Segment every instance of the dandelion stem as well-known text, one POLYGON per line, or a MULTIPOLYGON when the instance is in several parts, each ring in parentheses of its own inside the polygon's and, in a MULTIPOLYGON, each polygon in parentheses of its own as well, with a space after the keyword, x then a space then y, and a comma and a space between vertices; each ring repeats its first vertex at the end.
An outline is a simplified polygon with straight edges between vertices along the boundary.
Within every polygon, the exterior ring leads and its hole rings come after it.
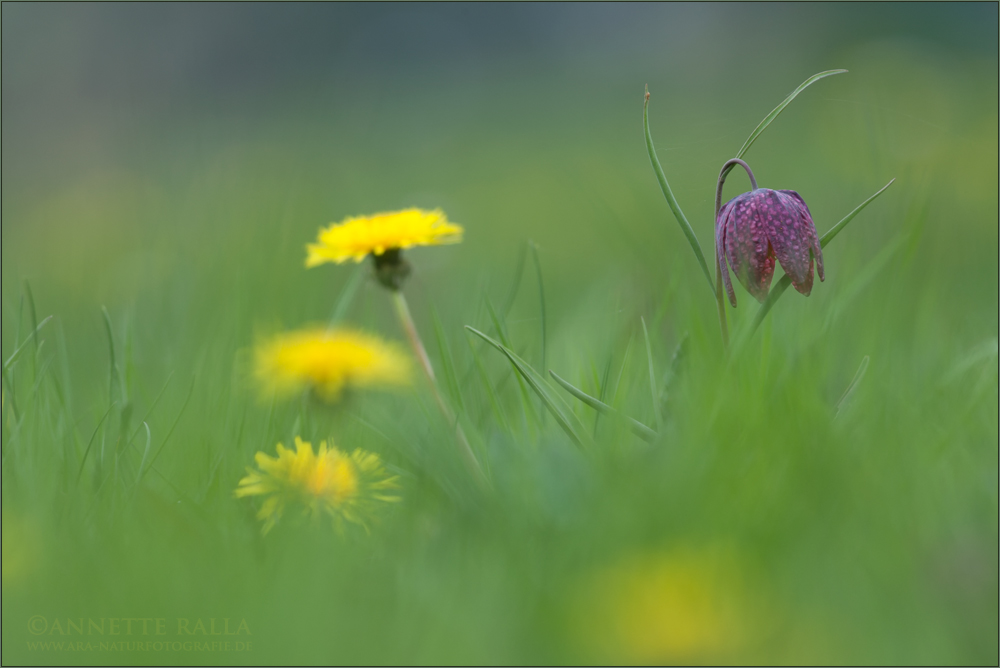
POLYGON ((481 467, 472 450, 464 431, 451 410, 444 400, 437 383, 434 371, 424 346, 417 330, 404 295, 401 290, 392 290, 393 302, 398 316, 412 348, 428 380, 433 395, 440 410, 447 421, 454 425, 460 452, 467 465, 478 483, 488 489, 489 483, 481 467))

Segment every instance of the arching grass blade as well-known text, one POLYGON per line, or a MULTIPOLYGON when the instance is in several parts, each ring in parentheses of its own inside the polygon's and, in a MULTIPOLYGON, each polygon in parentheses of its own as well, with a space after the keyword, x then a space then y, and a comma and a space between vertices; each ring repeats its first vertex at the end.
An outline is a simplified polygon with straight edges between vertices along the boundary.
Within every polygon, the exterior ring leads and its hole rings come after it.
POLYGON ((598 399, 587 394, 559 376, 554 371, 549 370, 550 376, 561 386, 576 398, 600 413, 612 416, 623 421, 637 436, 650 443, 655 442, 658 438, 657 432, 638 421, 621 413, 598 399))
POLYGON ((575 414, 560 407, 555 399, 547 390, 543 379, 522 359, 512 351, 500 343, 476 329, 467 325, 466 329, 477 335, 506 356, 519 374, 524 378, 528 385, 540 398, 545 406, 574 443, 580 447, 586 447, 590 445, 590 440, 575 414))
POLYGON ((821 248, 824 248, 855 216, 871 202, 884 192, 890 186, 895 182, 894 178, 881 189, 866 200, 839 222, 827 231, 820 239, 821 248))
POLYGON ((849 72, 843 68, 821 72, 813 75, 806 80, 799 86, 762 120, 754 130, 737 153, 735 158, 742 158, 750 147, 763 132, 792 101, 810 85, 821 79, 838 74, 849 72))
POLYGON ((113 402, 98 423, 90 439, 82 457, 79 472, 78 470, 77 482, 79 482, 83 472, 87 458, 91 450, 92 446, 99 431, 104 422, 110 414, 115 405, 113 402))
POLYGON ((710 273, 703 251, 691 226, 681 209, 667 181, 656 154, 649 128, 648 115, 649 92, 647 87, 645 93, 643 112, 643 123, 645 139, 649 158, 662 192, 669 206, 695 254, 714 295, 715 292, 715 282, 710 273))
POLYGON ((662 420, 660 412, 659 397, 659 393, 656 381, 650 341, 646 324, 644 318, 640 317, 645 340, 647 356, 647 363, 649 376, 650 388, 653 409, 658 428, 662 428, 662 420))
POLYGON ((532 253, 532 257, 536 271, 539 293, 540 312, 541 322, 541 366, 544 370, 546 366, 546 356, 547 340, 546 323, 547 317, 546 308, 545 293, 537 244, 530 242, 530 246, 532 253))
POLYGON ((23 350, 31 341, 35 339, 41 330, 54 316, 50 315, 45 318, 36 326, 32 332, 14 351, 3 364, 3 370, 5 371, 9 370, 14 361, 15 361, 23 350))
POLYGON ((870 357, 865 354, 854 377, 842 396, 838 401, 835 407, 835 413, 834 418, 838 417, 847 404, 865 375, 869 365, 870 357))

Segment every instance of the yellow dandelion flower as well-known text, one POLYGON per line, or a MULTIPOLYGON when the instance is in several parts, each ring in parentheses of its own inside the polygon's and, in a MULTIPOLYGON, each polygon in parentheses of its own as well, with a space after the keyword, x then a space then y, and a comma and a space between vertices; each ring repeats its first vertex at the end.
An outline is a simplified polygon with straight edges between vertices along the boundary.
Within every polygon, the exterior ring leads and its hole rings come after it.
POLYGON ((348 455, 324 441, 320 443, 318 453, 314 453, 311 443, 295 438, 295 452, 284 447, 281 443, 277 444, 277 457, 272 457, 260 451, 254 456, 258 469, 247 468, 247 475, 241 479, 235 492, 235 497, 266 496, 256 516, 264 522, 263 533, 267 533, 280 519, 289 506, 299 507, 307 516, 330 515, 338 527, 344 520, 364 526, 377 510, 380 503, 398 501, 399 497, 388 492, 398 487, 396 476, 388 476, 377 454, 358 449, 348 455))
POLYGON ((750 637, 760 632, 761 622, 756 617, 764 613, 758 601, 753 611, 736 561, 726 551, 682 549, 660 554, 632 555, 590 577, 582 589, 582 597, 573 603, 573 613, 579 621, 575 626, 583 643, 601 656, 632 664, 727 663, 747 649, 750 637))
POLYGON ((38 571, 43 559, 42 538, 39 528, 26 517, 16 515, 5 508, 2 513, 2 570, 2 587, 25 585, 32 575, 38 571))
POLYGON ((380 213, 369 216, 350 217, 341 222, 320 230, 316 243, 307 245, 306 268, 313 267, 327 262, 342 263, 351 259, 359 263, 368 255, 380 256, 389 251, 421 245, 437 245, 461 242, 463 228, 448 221, 441 209, 430 211, 414 208, 400 211, 380 213))
POLYGON ((409 384, 411 368, 409 358, 398 348, 373 336, 349 330, 328 330, 321 328, 312 328, 280 334, 260 343, 255 350, 255 374, 265 390, 286 396, 309 388, 325 401, 337 400, 345 387, 401 386, 409 384))

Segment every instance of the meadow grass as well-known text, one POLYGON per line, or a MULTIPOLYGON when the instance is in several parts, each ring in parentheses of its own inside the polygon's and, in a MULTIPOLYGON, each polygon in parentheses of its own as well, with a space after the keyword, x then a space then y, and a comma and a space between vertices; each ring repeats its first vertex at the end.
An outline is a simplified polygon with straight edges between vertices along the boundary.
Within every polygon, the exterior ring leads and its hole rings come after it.
MULTIPOLYGON (((822 101, 802 102, 787 134, 772 130, 755 144, 769 182, 806 191, 821 235, 894 176, 899 181, 858 216, 826 251, 827 276, 808 299, 789 291, 761 322, 748 294, 728 316, 739 350, 724 354, 711 289, 662 200, 642 146, 635 94, 628 146, 613 133, 593 138, 594 161, 548 127, 519 134, 521 147, 483 138, 495 161, 478 177, 445 161, 409 173, 378 157, 406 127, 365 146, 340 127, 352 119, 295 118, 244 144, 214 146, 152 166, 139 182, 120 172, 100 175, 57 199, 4 209, 3 660, 22 664, 461 663, 993 663, 997 662, 997 460, 996 190, 964 191, 944 173, 960 159, 984 161, 976 118, 947 148, 877 169, 877 159, 847 175, 836 160, 818 163, 795 152, 806 136, 821 146, 844 129, 824 115, 822 101), (405 288, 446 399, 491 484, 477 485, 455 445, 455 427, 438 410, 426 384, 405 392, 351 394, 338 406, 262 398, 249 371, 256 336, 307 323, 348 322, 403 341, 390 301, 365 268, 302 269, 304 246, 329 219, 405 197, 445 209, 467 229, 462 246, 413 250, 416 276, 405 288), (255 454, 298 437, 377 452, 400 481, 400 497, 366 530, 287 518, 264 536, 252 502, 232 495, 255 454), (246 650, 40 647, 31 642, 156 642, 158 635, 67 635, 68 620, 164 618, 164 640, 249 642, 246 650), (178 619, 234 627, 244 620, 249 633, 215 637, 181 633, 178 619), (48 222, 77 214, 89 235, 48 222)), ((660 159, 704 240, 711 238, 711 185, 732 147, 723 148, 696 191, 676 159, 660 159)), ((894 155, 902 143, 883 136, 872 149, 894 155)), ((680 123, 654 122, 661 146, 680 123)))

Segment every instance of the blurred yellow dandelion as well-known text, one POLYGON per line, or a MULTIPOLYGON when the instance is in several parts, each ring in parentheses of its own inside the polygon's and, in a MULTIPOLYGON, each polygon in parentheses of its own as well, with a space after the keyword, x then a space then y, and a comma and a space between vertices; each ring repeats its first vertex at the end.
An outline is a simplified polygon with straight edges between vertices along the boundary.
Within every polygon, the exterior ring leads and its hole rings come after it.
POLYGON ((255 375, 265 390, 286 396, 309 388, 323 400, 330 401, 338 399, 345 387, 402 386, 409 383, 411 367, 409 358, 398 348, 373 336, 349 330, 326 330, 322 328, 313 328, 279 334, 260 343, 255 350, 255 375))
POLYGON ((755 622, 748 608, 744 589, 734 560, 725 552, 687 549, 662 554, 633 555, 592 576, 583 587, 583 599, 574 603, 574 613, 580 622, 575 625, 584 644, 604 657, 625 663, 725 663, 732 659, 733 652, 744 648, 755 622))
POLYGON ((42 540, 38 527, 23 516, 18 516, 4 508, 2 515, 2 570, 2 581, 3 587, 22 585, 38 570, 43 557, 42 540))
POLYGON ((320 230, 316 243, 307 245, 306 267, 313 267, 327 262, 342 263, 351 259, 359 263, 368 255, 380 256, 391 250, 408 248, 420 245, 437 245, 461 242, 463 228, 448 221, 444 213, 439 208, 431 211, 414 208, 404 210, 350 218, 320 230))
POLYGON ((348 455, 322 441, 316 454, 311 444, 296 437, 294 452, 278 444, 276 458, 259 451, 255 456, 258 471, 248 467, 246 476, 240 480, 235 493, 235 497, 266 496, 256 516, 264 522, 263 533, 267 533, 280 519, 289 506, 299 507, 307 516, 330 515, 338 526, 344 520, 365 526, 367 521, 373 517, 381 503, 398 501, 399 497, 391 494, 390 490, 397 488, 396 477, 387 474, 377 454, 358 449, 348 455))

